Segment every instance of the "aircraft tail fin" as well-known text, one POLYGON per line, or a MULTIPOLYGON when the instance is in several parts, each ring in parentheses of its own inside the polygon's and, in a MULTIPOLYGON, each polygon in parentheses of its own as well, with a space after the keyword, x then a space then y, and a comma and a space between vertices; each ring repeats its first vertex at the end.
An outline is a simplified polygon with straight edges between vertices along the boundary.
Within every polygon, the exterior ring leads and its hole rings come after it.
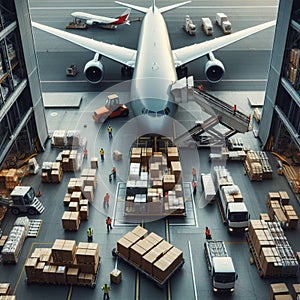
POLYGON ((131 12, 131 8, 127 8, 129 9, 126 9, 122 15, 117 18, 119 19, 115 22, 113 23, 116 24, 122 24, 124 23, 130 25, 130 23, 128 19, 131 12))

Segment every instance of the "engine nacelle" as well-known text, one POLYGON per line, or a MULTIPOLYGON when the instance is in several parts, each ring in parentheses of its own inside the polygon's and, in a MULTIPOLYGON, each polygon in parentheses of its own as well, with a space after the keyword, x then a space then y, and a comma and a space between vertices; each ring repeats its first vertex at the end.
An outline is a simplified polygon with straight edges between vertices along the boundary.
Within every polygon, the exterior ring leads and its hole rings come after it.
POLYGON ((103 80, 104 74, 104 69, 103 65, 100 60, 95 60, 95 59, 86 63, 85 67, 84 68, 84 73, 87 79, 90 83, 95 84, 99 83, 103 80))
POLYGON ((88 19, 85 21, 87 25, 92 26, 98 24, 96 22, 91 19, 88 19))
POLYGON ((213 60, 208 60, 205 66, 205 74, 208 81, 212 83, 217 83, 221 81, 225 72, 225 68, 223 64, 220 60, 216 59, 211 59, 213 60))

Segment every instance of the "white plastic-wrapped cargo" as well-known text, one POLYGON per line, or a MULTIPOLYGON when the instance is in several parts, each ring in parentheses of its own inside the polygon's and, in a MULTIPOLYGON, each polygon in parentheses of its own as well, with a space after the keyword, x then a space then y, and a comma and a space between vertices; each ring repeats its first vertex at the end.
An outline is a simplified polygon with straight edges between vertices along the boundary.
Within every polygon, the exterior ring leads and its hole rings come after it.
POLYGON ((25 238, 26 238, 25 229, 23 226, 14 226, 11 231, 8 237, 7 241, 4 246, 1 253, 3 259, 3 263, 17 263, 25 238))

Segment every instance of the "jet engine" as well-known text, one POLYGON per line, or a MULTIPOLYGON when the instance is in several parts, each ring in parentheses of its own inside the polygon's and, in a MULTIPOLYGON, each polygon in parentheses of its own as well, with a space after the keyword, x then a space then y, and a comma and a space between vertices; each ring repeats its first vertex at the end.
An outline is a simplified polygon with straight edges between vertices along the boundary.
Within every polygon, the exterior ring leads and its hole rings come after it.
POLYGON ((92 20, 88 19, 84 22, 86 22, 86 24, 92 26, 97 24, 98 23, 92 20))
POLYGON ((100 83, 103 79, 104 73, 104 69, 103 65, 100 60, 101 57, 100 54, 96 53, 93 60, 91 60, 88 62, 86 64, 84 68, 84 73, 87 79, 90 83, 95 84, 100 83))
POLYGON ((205 66, 205 70, 204 70, 207 80, 212 83, 217 83, 221 81, 225 72, 225 68, 222 62, 214 57, 213 53, 209 53, 208 55, 209 59, 207 62, 205 66))

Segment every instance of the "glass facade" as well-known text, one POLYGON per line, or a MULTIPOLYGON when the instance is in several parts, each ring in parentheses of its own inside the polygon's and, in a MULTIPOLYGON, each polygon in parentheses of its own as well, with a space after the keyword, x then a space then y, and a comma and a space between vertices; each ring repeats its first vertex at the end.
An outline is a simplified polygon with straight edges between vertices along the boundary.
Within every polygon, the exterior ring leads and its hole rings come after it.
MULTIPOLYGON (((30 89, 28 73, 32 71, 26 69, 26 58, 23 51, 23 43, 27 41, 21 35, 28 25, 27 32, 31 32, 30 18, 26 24, 26 18, 23 13, 22 19, 18 19, 18 7, 20 12, 28 5, 27 1, 11 0, 13 1, 0 0, 0 166, 5 168, 14 166, 19 158, 26 157, 33 153, 42 149, 45 141, 41 141, 38 132, 38 127, 36 123, 35 117, 38 112, 34 112, 34 107, 37 102, 33 97, 30 89)), ((45 116, 42 104, 40 107, 40 115, 45 116)), ((31 60, 29 65, 35 65, 31 60)), ((32 42, 28 39, 28 44, 32 42)), ((35 82, 38 86, 40 82, 35 82)), ((42 99, 41 94, 38 97, 42 99)), ((29 48, 27 44, 26 48, 29 48)))

